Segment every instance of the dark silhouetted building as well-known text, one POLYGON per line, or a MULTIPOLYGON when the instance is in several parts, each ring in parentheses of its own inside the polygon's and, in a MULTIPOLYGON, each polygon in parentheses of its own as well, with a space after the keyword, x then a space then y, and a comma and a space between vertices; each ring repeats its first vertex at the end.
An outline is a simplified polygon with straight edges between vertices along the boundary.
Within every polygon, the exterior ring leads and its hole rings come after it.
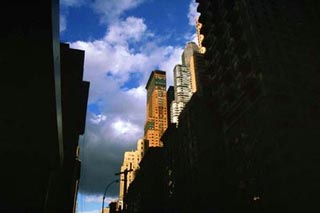
POLYGON ((89 86, 89 82, 83 81, 84 51, 70 48, 68 44, 60 44, 61 79, 62 108, 63 136, 64 163, 56 179, 56 184, 53 188, 57 197, 52 197, 52 202, 49 208, 51 212, 72 212, 76 206, 76 197, 79 183, 81 163, 79 159, 79 148, 78 143, 80 135, 84 134, 85 123, 89 86))
POLYGON ((116 208, 117 206, 117 202, 111 202, 109 205, 109 213, 116 213, 117 212, 116 208))
POLYGON ((174 88, 173 86, 169 86, 168 90, 167 91, 167 108, 168 124, 170 124, 171 119, 170 106, 172 102, 174 99, 174 88))
MULTIPOLYGON (((199 4, 198 9, 200 13, 199 21, 202 25, 200 32, 205 36, 201 44, 207 49, 204 55, 205 68, 209 73, 210 87, 207 89, 218 105, 218 111, 222 121, 223 141, 224 153, 221 157, 226 160, 224 170, 217 170, 213 175, 223 173, 225 178, 223 183, 224 191, 221 202, 208 198, 213 206, 217 206, 223 212, 271 212, 275 211, 288 212, 319 212, 320 208, 317 203, 320 186, 320 173, 319 169, 320 161, 319 129, 320 123, 320 53, 319 49, 320 43, 320 4, 317 0, 304 1, 296 0, 289 1, 281 0, 274 1, 268 0, 236 0, 216 1, 196 0, 199 4)), ((219 196, 219 191, 212 190, 214 196, 219 196)))
POLYGON ((164 158, 166 163, 165 190, 165 205, 168 212, 214 212, 217 208, 208 201, 214 199, 217 201, 222 199, 218 196, 213 198, 213 192, 223 191, 222 186, 223 174, 221 171, 224 167, 223 157, 224 150, 221 142, 222 140, 221 121, 217 113, 216 107, 211 99, 199 95, 197 91, 191 98, 179 116, 179 126, 177 127, 173 124, 169 125, 166 131, 161 138, 164 144, 164 158))
POLYGON ((164 178, 164 159, 163 148, 159 147, 150 147, 140 163, 140 169, 138 170, 135 178, 129 187, 128 193, 125 200, 125 205, 127 205, 127 212, 164 212, 165 185, 164 178))
POLYGON ((7 1, 1 5, 0 12, 2 30, 0 34, 0 61, 1 79, 0 90, 2 102, 0 109, 0 124, 1 140, 0 159, 2 171, 1 178, 0 212, 73 212, 80 170, 80 163, 77 157, 77 147, 79 135, 84 133, 89 83, 82 81, 84 52, 71 49, 64 43, 60 49, 59 28, 59 4, 58 0, 46 1, 37 0, 31 3, 22 1, 17 4, 7 1))

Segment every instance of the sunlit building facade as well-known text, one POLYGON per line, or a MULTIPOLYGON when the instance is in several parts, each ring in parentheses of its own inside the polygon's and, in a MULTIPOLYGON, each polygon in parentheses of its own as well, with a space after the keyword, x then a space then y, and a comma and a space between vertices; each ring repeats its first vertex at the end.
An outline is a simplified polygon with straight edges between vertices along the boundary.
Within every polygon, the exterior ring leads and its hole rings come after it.
POLYGON ((190 72, 188 67, 183 65, 176 65, 174 69, 174 90, 175 100, 172 102, 171 107, 171 123, 178 123, 178 118, 180 113, 183 109, 185 105, 189 100, 192 94, 191 89, 191 87, 190 72))
MULTIPOLYGON (((139 168, 139 164, 147 148, 147 143, 148 142, 143 139, 139 139, 137 143, 137 150, 133 151, 129 151, 124 153, 124 158, 122 166, 120 171, 122 172, 126 170, 133 170, 132 172, 128 172, 127 177, 127 182, 126 191, 129 187, 130 183, 134 180, 135 176, 135 171, 139 168)), ((124 195, 124 181, 120 181, 119 202, 123 201, 124 195)), ((120 174, 120 180, 124 180, 124 174, 120 174)))
POLYGON ((188 42, 186 45, 186 46, 182 54, 182 58, 181 56, 182 61, 182 65, 189 67, 190 67, 190 62, 191 58, 194 53, 195 52, 199 52, 199 48, 197 44, 194 42, 188 42))
POLYGON ((170 110, 171 123, 176 123, 178 126, 179 120, 179 116, 186 104, 190 99, 193 93, 196 92, 196 69, 194 61, 194 54, 199 52, 199 48, 195 42, 188 42, 183 52, 181 59, 182 59, 182 63, 175 66, 173 71, 174 75, 174 92, 175 100, 171 103, 170 110))
POLYGON ((162 143, 160 139, 163 133, 166 129, 168 124, 167 108, 166 85, 166 74, 164 71, 156 70, 151 73, 151 74, 146 86, 147 94, 146 120, 144 128, 144 134, 145 139, 149 141, 149 147, 161 147, 162 143))

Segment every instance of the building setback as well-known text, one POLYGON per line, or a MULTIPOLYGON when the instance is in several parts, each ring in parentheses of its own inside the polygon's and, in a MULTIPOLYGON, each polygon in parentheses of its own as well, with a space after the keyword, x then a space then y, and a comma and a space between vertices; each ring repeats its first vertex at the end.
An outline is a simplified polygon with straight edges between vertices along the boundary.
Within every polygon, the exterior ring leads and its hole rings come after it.
POLYGON ((128 172, 127 177, 126 190, 124 190, 124 174, 120 174, 120 179, 119 200, 119 205, 123 206, 122 203, 123 203, 124 195, 129 187, 132 181, 134 180, 136 171, 137 170, 139 169, 139 164, 145 153, 148 147, 148 141, 143 139, 139 139, 137 143, 137 149, 134 151, 129 151, 124 153, 124 157, 122 166, 120 171, 122 172, 126 170, 133 170, 132 172, 128 172))
POLYGON ((158 147, 163 145, 160 139, 163 133, 166 129, 168 124, 167 107, 166 84, 166 74, 164 71, 156 70, 151 73, 148 81, 146 86, 147 94, 147 105, 146 120, 144 128, 144 135, 145 139, 149 141, 149 147, 158 147))

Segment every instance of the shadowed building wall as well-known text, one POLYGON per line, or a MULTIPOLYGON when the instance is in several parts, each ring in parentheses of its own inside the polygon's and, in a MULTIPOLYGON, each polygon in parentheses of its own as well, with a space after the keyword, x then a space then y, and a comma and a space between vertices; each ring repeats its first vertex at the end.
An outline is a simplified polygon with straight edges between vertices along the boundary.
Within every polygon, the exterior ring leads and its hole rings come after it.
POLYGON ((126 212, 154 212, 156 213, 165 212, 164 197, 165 197, 164 190, 164 166, 165 166, 164 162, 163 147, 150 147, 146 153, 144 157, 140 163, 140 168, 137 173, 136 177, 130 186, 128 192, 126 199, 128 207, 126 212))
POLYGON ((201 14, 199 21, 202 25, 200 32, 205 36, 202 45, 207 48, 204 55, 205 61, 205 68, 210 74, 210 93, 218 102, 219 114, 222 116, 226 165, 225 175, 226 181, 224 198, 225 202, 221 209, 226 212, 242 211, 247 212, 270 212, 274 211, 291 212, 318 212, 317 193, 320 188, 319 180, 320 176, 319 165, 320 146, 317 142, 320 136, 318 128, 320 124, 320 76, 319 72, 320 62, 319 46, 320 46, 319 18, 320 8, 319 1, 314 0, 306 1, 295 0, 289 1, 245 0, 210 1, 198 0, 198 10, 201 14))
POLYGON ((63 124, 64 154, 64 161, 61 170, 57 172, 57 175, 51 186, 53 192, 49 192, 48 199, 50 202, 48 211, 53 212, 57 212, 61 211, 66 212, 75 212, 76 202, 76 198, 78 190, 78 186, 80 177, 80 173, 81 163, 79 159, 79 148, 78 143, 80 135, 84 134, 85 128, 86 113, 89 88, 89 82, 83 81, 84 51, 70 48, 68 44, 61 43, 60 48, 61 56, 61 81, 62 103, 62 114, 63 112, 62 120, 63 124), (54 197, 49 195, 54 193, 55 193, 54 197))
POLYGON ((65 207, 68 212, 72 212, 78 171, 80 164, 76 159, 77 141, 79 134, 83 134, 88 90, 88 82, 82 82, 83 51, 78 52, 70 50, 70 55, 66 56, 64 51, 60 52, 59 25, 59 4, 57 0, 48 1, 36 0, 31 3, 24 1, 17 3, 7 1, 1 4, 0 13, 2 29, 0 35, 0 66, 2 83, 0 85, 0 91, 2 102, 0 109, 0 124, 1 140, 0 159, 2 171, 1 180, 0 212, 63 212, 65 207), (71 55, 75 52, 79 53, 79 57, 73 58, 69 65, 64 66, 65 60, 72 59, 71 55), (57 204, 54 208, 51 204, 57 204), (69 112, 72 107, 73 113, 69 112), (62 180, 67 180, 64 184, 62 180))

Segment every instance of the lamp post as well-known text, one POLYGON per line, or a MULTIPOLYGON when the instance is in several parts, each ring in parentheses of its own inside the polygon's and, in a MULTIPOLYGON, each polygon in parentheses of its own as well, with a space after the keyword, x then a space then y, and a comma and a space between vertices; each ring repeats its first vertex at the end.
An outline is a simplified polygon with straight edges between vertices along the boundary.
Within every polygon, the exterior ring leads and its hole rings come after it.
POLYGON ((128 182, 127 177, 128 173, 134 171, 134 170, 130 168, 128 171, 127 167, 124 171, 117 173, 115 173, 116 176, 119 175, 123 174, 124 176, 124 180, 123 178, 124 183, 123 194, 123 210, 126 211, 125 198, 127 191, 127 180, 128 182))
POLYGON ((107 185, 104 192, 102 204, 102 213, 104 213, 104 204, 106 193, 109 187, 114 183, 119 182, 119 180, 117 179, 115 180, 114 180, 107 185))

